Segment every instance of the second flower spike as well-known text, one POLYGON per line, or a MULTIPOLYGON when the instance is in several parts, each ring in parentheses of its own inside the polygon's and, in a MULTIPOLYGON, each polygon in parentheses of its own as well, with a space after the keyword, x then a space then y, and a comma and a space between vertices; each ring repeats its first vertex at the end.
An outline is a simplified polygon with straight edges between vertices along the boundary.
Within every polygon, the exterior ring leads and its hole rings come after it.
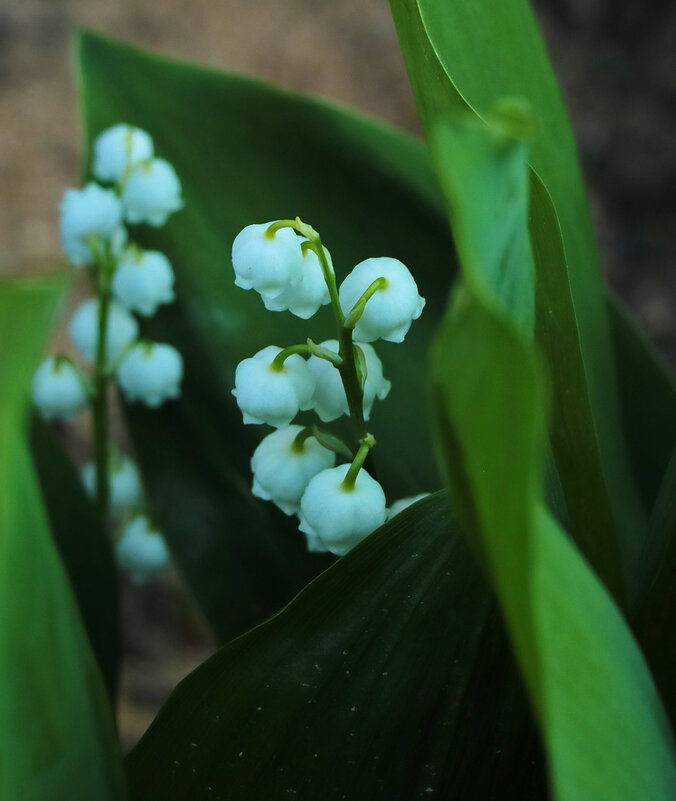
MULTIPOLYGON (((96 361, 99 331, 99 302, 95 299, 91 299, 84 302, 76 309, 69 326, 69 332, 72 340, 86 361, 92 362, 96 361)), ((106 358, 108 362, 114 362, 119 358, 127 347, 137 339, 139 331, 137 320, 120 304, 114 301, 109 305, 106 336, 106 358)))
POLYGON ((179 352, 173 347, 167 344, 147 342, 139 342, 126 355, 117 371, 117 379, 128 401, 140 401, 153 408, 158 407, 166 400, 176 398, 180 395, 180 386, 183 375, 183 361, 179 352))
POLYGON ((112 287, 115 295, 124 305, 144 316, 152 316, 160 304, 170 303, 174 298, 174 275, 170 262, 164 254, 158 251, 145 251, 135 248, 129 248, 122 257, 114 274, 112 287))

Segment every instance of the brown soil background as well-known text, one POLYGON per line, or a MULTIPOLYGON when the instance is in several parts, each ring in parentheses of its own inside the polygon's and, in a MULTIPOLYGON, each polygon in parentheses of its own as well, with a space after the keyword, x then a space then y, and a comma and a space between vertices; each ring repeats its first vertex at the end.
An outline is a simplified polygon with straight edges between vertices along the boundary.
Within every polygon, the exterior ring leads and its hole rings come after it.
MULTIPOLYGON (((417 116, 386 0, 166 0, 154 4, 122 0, 0 0, 0 272, 24 273, 52 268, 59 254, 57 206, 64 187, 78 185, 80 148, 75 89, 70 67, 69 40, 74 29, 87 26, 179 57, 230 70, 251 73, 300 90, 332 96, 419 134, 417 116)), ((605 275, 624 297, 672 363, 676 363, 676 279, 673 243, 676 167, 676 5, 668 0, 614 0, 539 0, 537 11, 570 109, 586 175, 605 275)), ((126 652, 120 722, 123 741, 128 748, 140 735, 174 684, 214 648, 184 599, 176 577, 143 588, 125 587, 126 652)))

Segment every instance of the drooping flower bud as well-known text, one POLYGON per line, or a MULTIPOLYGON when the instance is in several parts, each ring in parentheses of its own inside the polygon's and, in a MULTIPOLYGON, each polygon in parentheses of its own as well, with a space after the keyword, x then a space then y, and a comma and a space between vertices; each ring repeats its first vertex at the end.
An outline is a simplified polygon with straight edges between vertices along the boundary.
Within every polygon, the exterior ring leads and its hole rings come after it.
POLYGON ((271 311, 289 311, 296 316, 302 319, 308 319, 316 313, 321 306, 330 303, 329 291, 318 256, 313 250, 306 249, 303 254, 302 278, 297 284, 288 286, 281 294, 273 298, 263 297, 265 307, 271 311))
POLYGON ((359 472, 353 487, 345 489, 343 482, 350 467, 348 463, 337 467, 324 470, 312 479, 301 499, 300 528, 308 537, 308 545, 315 551, 319 543, 334 554, 343 555, 360 542, 369 534, 386 521, 386 502, 382 486, 362 468, 359 472))
MULTIPOLYGON (((349 412, 348 402, 340 375, 336 367, 326 360, 313 355, 308 360, 308 367, 315 378, 314 409, 323 422, 329 422, 349 412)), ((371 345, 363 343, 353 343, 361 349, 364 355, 367 372, 367 376, 363 389, 363 403, 364 419, 369 420, 375 398, 382 400, 386 398, 392 385, 383 375, 382 363, 371 345)), ((339 351, 338 341, 333 339, 322 342, 320 346, 336 353, 339 351)))
POLYGON ((419 295, 416 283, 408 268, 397 259, 385 257, 367 259, 357 265, 341 284, 339 291, 339 299, 344 312, 347 316, 354 305, 377 278, 384 278, 387 282, 385 287, 376 291, 366 304, 362 314, 354 329, 354 338, 359 341, 370 342, 380 338, 393 342, 402 342, 412 322, 420 316, 426 301, 419 295))
POLYGON ((129 248, 122 257, 114 274, 112 286, 115 296, 128 308, 145 316, 153 316, 159 304, 170 303, 174 298, 174 275, 170 262, 164 254, 158 251, 144 251, 134 248, 129 248))
POLYGON ((286 427, 300 411, 312 408, 315 381, 307 366, 307 362, 298 354, 293 354, 287 357, 281 370, 273 366, 273 360, 283 349, 271 345, 239 363, 236 369, 234 395, 243 414, 244 424, 267 423, 277 428, 286 427))
POLYGON ((170 215, 182 208, 181 184, 172 165, 164 159, 155 158, 137 165, 128 176, 122 192, 122 201, 125 219, 132 224, 146 223, 156 227, 164 225, 170 215))
MULTIPOLYGON (((69 326, 69 332, 73 342, 86 361, 94 362, 97 355, 99 328, 99 305, 97 299, 91 299, 84 302, 76 309, 69 326)), ((109 363, 117 360, 128 346, 137 339, 139 330, 137 321, 124 307, 115 301, 111 301, 109 305, 106 338, 106 358, 109 363)))
MULTIPOLYGON (((142 500, 143 494, 140 476, 137 466, 131 459, 124 457, 123 458, 111 461, 108 475, 109 479, 109 502, 111 515, 120 516, 137 508, 142 500)), ((94 499, 97 489, 97 468, 95 462, 90 461, 83 467, 81 475, 83 484, 89 496, 94 499)))
POLYGON ((290 287, 298 284, 302 279, 304 261, 301 246, 301 240, 291 228, 280 228, 271 235, 267 235, 268 228, 274 223, 250 224, 238 234, 233 243, 232 250, 232 261, 235 274, 235 284, 244 290, 254 289, 265 299, 275 299, 290 287))
POLYGON ((319 472, 335 465, 335 453, 324 447, 312 436, 304 438, 299 443, 296 438, 305 429, 298 425, 292 425, 286 428, 279 429, 266 436, 257 447, 251 460, 253 475, 253 494, 265 500, 271 500, 288 515, 298 512, 300 508, 300 500, 310 480, 319 472))
POLYGON ((170 566, 171 560, 169 551, 162 535, 151 524, 148 516, 138 516, 131 520, 126 526, 120 538, 116 544, 116 553, 119 564, 130 571, 132 580, 136 583, 141 583, 163 572, 170 566))
POLYGON ((139 342, 126 354, 117 371, 117 379, 128 401, 140 401, 151 407, 156 408, 166 400, 176 398, 180 395, 180 386, 183 375, 183 361, 179 352, 172 345, 150 342, 139 342))
POLYGON ((416 503, 424 498, 429 497, 431 493, 425 492, 412 496, 408 496, 400 499, 392 503, 392 504, 387 510, 387 520, 391 519, 403 511, 410 506, 416 503))
POLYGON ((93 173, 100 181, 119 182, 130 168, 142 161, 152 159, 154 152, 153 141, 149 134, 141 129, 125 124, 118 124, 101 132, 94 142, 94 156, 93 173))
POLYGON ((91 247, 91 239, 95 238, 103 247, 108 242, 116 253, 126 242, 126 231, 122 224, 122 205, 114 192, 103 188, 95 183, 89 183, 82 190, 66 189, 60 207, 60 228, 63 251, 75 266, 94 263, 94 254, 91 247))
POLYGON ((32 385, 32 398, 45 419, 59 419, 69 422, 73 420, 83 411, 87 408, 88 400, 86 388, 79 374, 71 362, 66 357, 50 357, 40 365, 33 376, 32 385))

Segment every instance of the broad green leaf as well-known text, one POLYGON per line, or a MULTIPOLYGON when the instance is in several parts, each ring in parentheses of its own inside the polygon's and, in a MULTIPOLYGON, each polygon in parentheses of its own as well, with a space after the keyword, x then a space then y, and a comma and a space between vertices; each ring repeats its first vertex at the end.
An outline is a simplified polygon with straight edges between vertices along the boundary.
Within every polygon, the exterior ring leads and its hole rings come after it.
MULTIPOLYGON (((526 196, 517 190, 512 160, 505 157, 505 137, 471 124, 442 126, 435 131, 434 144, 449 207, 464 280, 433 349, 433 399, 440 433, 439 450, 463 527, 479 552, 498 597, 538 720, 547 754, 553 795, 559 801, 670 799, 676 794, 676 767, 673 738, 647 666, 617 607, 567 536, 542 505, 542 479, 546 437, 545 377, 533 343, 521 320, 504 301, 504 286, 520 282, 518 272, 528 270, 528 261, 511 259, 509 252, 527 249, 526 196), (513 213, 511 237, 490 228, 481 231, 478 221, 490 218, 495 198, 508 194, 521 204, 521 214, 513 213), (509 282, 486 281, 501 264, 517 272, 509 282), (494 237, 497 247, 486 246, 485 237, 494 237)), ((523 179, 527 169, 523 146, 517 140, 510 146, 515 159, 521 154, 523 179)))
POLYGON ((498 100, 512 96, 526 99, 532 109, 537 131, 532 139, 530 228, 536 267, 536 338, 546 357, 553 385, 553 417, 550 436, 574 538, 616 596, 627 600, 633 578, 629 575, 644 532, 643 516, 625 453, 610 342, 596 252, 572 134, 560 93, 527 0, 506 0, 497 4, 488 0, 390 0, 424 128, 429 137, 437 122, 470 111, 485 120, 498 100))
POLYGON ((147 335, 177 345, 186 359, 185 397, 155 413, 131 406, 128 417, 154 507, 176 559, 206 615, 222 638, 235 635, 277 609, 327 563, 305 552, 302 536, 269 505, 251 498, 249 459, 263 431, 244 424, 230 392, 237 363, 266 345, 304 342, 309 334, 317 342, 334 335, 331 315, 326 309, 306 324, 286 313, 267 313, 258 294, 234 287, 230 256, 232 241, 244 225, 298 214, 318 229, 342 277, 359 261, 373 255, 393 255, 409 265, 428 304, 403 345, 377 345, 393 390, 373 412, 373 432, 380 443, 375 454, 378 475, 392 500, 406 494, 437 489, 440 483, 431 453, 425 417, 420 414, 420 388, 424 383, 424 354, 442 310, 451 277, 450 237, 424 151, 412 140, 392 130, 328 104, 281 91, 244 78, 218 74, 165 60, 87 33, 80 40, 81 92, 88 142, 106 127, 122 120, 147 129, 155 139, 157 153, 174 163, 184 185, 185 207, 164 229, 133 231, 134 238, 167 252, 177 273, 177 303, 161 311, 146 327, 147 335))
POLYGON ((57 287, 52 284, 3 284, 0 291, 0 798, 34 801, 66 798, 80 801, 123 799, 123 779, 114 724, 100 675, 49 531, 26 441, 25 422, 29 381, 38 363, 54 308, 57 287))
POLYGON ((127 761, 130 797, 145 801, 170 798, 197 801, 222 798, 231 801, 299 799, 381 799, 391 801, 432 798, 542 799, 544 792, 542 768, 535 735, 494 604, 469 551, 450 518, 444 493, 439 493, 397 516, 310 584, 280 614, 225 647, 180 683, 127 761))
POLYGON ((73 463, 52 428, 35 413, 31 422, 31 451, 49 523, 60 557, 68 576, 90 643, 103 677, 111 700, 115 699, 117 686, 119 661, 118 579, 111 541, 84 489, 73 463))

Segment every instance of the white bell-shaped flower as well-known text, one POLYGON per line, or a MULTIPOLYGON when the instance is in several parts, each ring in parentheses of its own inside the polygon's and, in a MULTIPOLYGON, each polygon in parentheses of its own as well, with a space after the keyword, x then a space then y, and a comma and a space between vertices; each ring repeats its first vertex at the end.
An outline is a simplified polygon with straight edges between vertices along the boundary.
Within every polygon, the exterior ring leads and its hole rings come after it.
POLYGON ((63 357, 50 357, 39 366, 33 377, 32 384, 32 397, 36 405, 45 419, 60 419, 68 422, 73 420, 83 411, 87 408, 88 400, 87 391, 82 379, 73 365, 69 360, 63 357))
MULTIPOLYGON (((314 409, 323 422, 329 422, 349 412, 348 402, 340 375, 336 367, 327 360, 313 355, 308 360, 308 367, 315 378, 314 409)), ((373 404, 376 398, 382 400, 386 398, 391 388, 391 382, 384 378, 382 364, 373 347, 365 343, 355 343, 363 351, 367 370, 367 376, 363 390, 363 405, 364 419, 369 420, 373 404)), ((322 342, 320 346, 337 354, 339 350, 338 340, 332 339, 322 342)))
POLYGON ((291 286, 295 286, 302 280, 304 260, 301 247, 301 240, 291 228, 280 228, 270 236, 266 233, 272 223, 250 224, 238 234, 233 243, 232 250, 232 261, 235 274, 235 284, 244 290, 254 289, 265 299, 275 299, 291 286))
POLYGON ((392 503, 392 504, 387 510, 387 520, 391 519, 403 511, 410 506, 416 503, 424 498, 429 497, 431 493, 425 492, 412 496, 408 496, 400 499, 392 503))
POLYGON ((302 426, 292 425, 286 428, 279 429, 266 436, 257 447, 251 460, 251 466, 253 473, 253 494, 265 500, 271 500, 288 515, 298 512, 300 508, 300 500, 310 480, 319 472, 335 465, 336 453, 324 447, 312 436, 303 439, 301 443, 297 443, 297 437, 304 430, 302 426))
POLYGON ((308 368, 307 363, 299 354, 293 354, 287 357, 282 370, 276 369, 272 362, 282 349, 271 345, 239 363, 236 369, 235 380, 235 387, 232 391, 243 414, 244 424, 254 424, 267 423, 277 428, 286 427, 300 411, 312 408, 315 380, 308 368))
POLYGON ((128 523, 116 545, 116 553, 119 564, 130 571, 132 580, 136 583, 141 583, 163 572, 170 566, 171 560, 170 553, 163 537, 151 524, 148 516, 137 516, 128 523))
POLYGON ((170 215, 174 212, 182 208, 181 183, 172 165, 164 159, 155 158, 137 165, 128 176, 122 191, 122 201, 125 219, 132 224, 146 223, 156 227, 164 225, 170 215))
POLYGON ((172 345, 149 342, 139 342, 126 354, 117 371, 117 378, 127 400, 132 401, 140 401, 151 407, 156 408, 166 400, 180 397, 180 386, 183 376, 183 361, 179 352, 172 345))
POLYGON ((63 251, 75 266, 80 266, 93 263, 94 257, 91 246, 91 239, 95 237, 102 246, 107 242, 111 243, 114 251, 126 242, 126 231, 122 225, 122 206, 114 191, 103 188, 92 181, 81 190, 71 189, 65 190, 60 207, 60 230, 63 251))
POLYGON ((160 304, 169 303, 174 300, 174 275, 170 262, 164 254, 158 251, 145 251, 135 248, 129 248, 121 258, 113 278, 112 288, 115 295, 126 307, 145 316, 152 316, 160 304))
MULTIPOLYGON (((111 515, 120 516, 135 509, 142 501, 143 493, 139 470, 133 460, 125 457, 111 461, 108 475, 109 479, 109 502, 111 515)), ((95 462, 90 461, 83 467, 81 475, 83 484, 87 493, 91 498, 95 498, 97 489, 97 467, 95 462)))
POLYGON ((357 475, 354 487, 347 489, 342 484, 351 465, 344 464, 321 472, 311 480, 301 500, 300 529, 308 538, 308 546, 317 551, 318 542, 334 554, 343 555, 360 542, 369 534, 386 521, 386 502, 382 486, 362 468, 357 475))
POLYGON ((419 295, 416 283, 408 268, 397 259, 385 257, 367 259, 357 265, 341 284, 339 291, 339 297, 344 313, 348 315, 355 304, 377 278, 384 278, 387 282, 385 288, 379 289, 367 302, 362 315, 354 329, 354 338, 359 341, 370 342, 380 338, 393 342, 402 342, 412 322, 420 316, 426 301, 419 295))
MULTIPOLYGON (((86 361, 95 362, 97 352, 99 329, 99 305, 97 299, 91 299, 84 302, 76 309, 69 326, 69 332, 73 342, 86 361)), ((121 356, 125 349, 137 339, 139 331, 138 323, 131 313, 120 304, 112 300, 109 305, 106 338, 106 358, 109 363, 115 361, 121 356)))
POLYGON ((101 133, 94 141, 94 153, 93 174, 101 181, 120 182, 129 169, 140 162, 152 159, 154 152, 153 140, 149 134, 141 129, 125 124, 117 124, 101 133))
POLYGON ((313 250, 306 249, 303 254, 302 278, 297 284, 288 286, 281 294, 273 298, 263 297, 265 307, 271 311, 288 311, 302 319, 308 319, 316 313, 321 306, 330 303, 330 297, 328 288, 318 256, 313 250))

